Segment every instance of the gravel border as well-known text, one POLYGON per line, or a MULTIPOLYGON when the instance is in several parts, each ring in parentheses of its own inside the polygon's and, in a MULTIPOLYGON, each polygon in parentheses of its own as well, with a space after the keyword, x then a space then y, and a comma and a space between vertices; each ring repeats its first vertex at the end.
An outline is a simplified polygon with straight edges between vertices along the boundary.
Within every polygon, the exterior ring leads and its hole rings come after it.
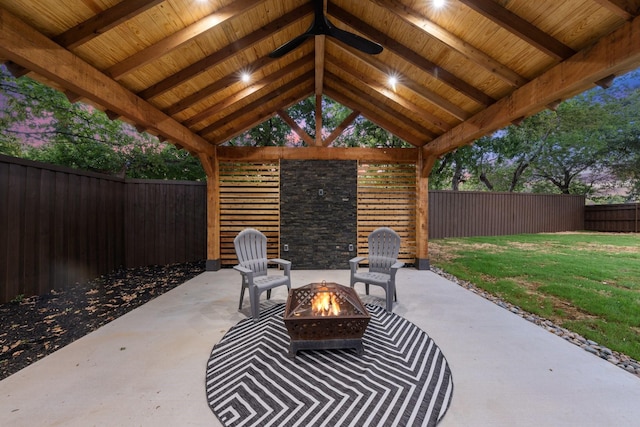
POLYGON ((470 282, 459 279, 443 270, 433 266, 429 267, 434 273, 448 280, 453 282, 466 289, 525 319, 541 327, 590 353, 595 355, 640 378, 640 363, 634 359, 624 354, 614 351, 565 328, 559 326, 547 319, 525 311, 519 307, 503 300, 496 296, 489 293, 470 282))

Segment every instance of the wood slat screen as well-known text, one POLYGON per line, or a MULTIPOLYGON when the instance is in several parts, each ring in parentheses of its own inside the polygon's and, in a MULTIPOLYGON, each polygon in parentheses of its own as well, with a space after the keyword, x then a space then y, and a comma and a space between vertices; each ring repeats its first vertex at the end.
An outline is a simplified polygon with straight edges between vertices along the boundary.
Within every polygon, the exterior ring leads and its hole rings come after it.
POLYGON ((258 229, 267 236, 267 249, 269 258, 277 258, 279 254, 280 212, 280 167, 278 162, 270 163, 235 163, 221 162, 219 166, 220 200, 220 248, 222 265, 234 265, 238 263, 233 244, 234 237, 244 228, 251 227, 258 229))
POLYGON ((400 250, 399 259, 407 263, 414 263, 416 246, 415 222, 416 200, 416 173, 415 164, 374 164, 359 162, 358 169, 358 197, 357 224, 358 246, 357 251, 359 256, 367 256, 368 252, 367 236, 375 229, 382 226, 386 226, 395 230, 401 237, 402 241, 400 250))

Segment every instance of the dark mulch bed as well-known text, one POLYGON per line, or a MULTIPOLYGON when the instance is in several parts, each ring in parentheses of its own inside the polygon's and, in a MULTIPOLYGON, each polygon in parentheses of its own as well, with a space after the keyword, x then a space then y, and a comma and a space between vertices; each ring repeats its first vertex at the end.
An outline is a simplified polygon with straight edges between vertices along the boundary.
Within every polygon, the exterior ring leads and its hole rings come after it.
POLYGON ((205 271, 205 262, 188 263, 119 270, 84 284, 78 284, 61 291, 54 291, 46 295, 26 298, 0 305, 0 323, 2 327, 0 334, 0 381, 21 369, 98 328, 133 309, 170 290, 205 271))

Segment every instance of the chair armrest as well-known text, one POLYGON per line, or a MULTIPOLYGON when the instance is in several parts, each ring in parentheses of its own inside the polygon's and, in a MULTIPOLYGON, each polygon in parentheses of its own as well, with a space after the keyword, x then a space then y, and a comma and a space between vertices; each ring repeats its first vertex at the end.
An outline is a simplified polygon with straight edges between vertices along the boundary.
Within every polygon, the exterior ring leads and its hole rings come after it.
POLYGON ((352 273, 354 273, 357 271, 359 263, 366 259, 365 257, 355 257, 349 260, 349 262, 350 268, 352 273))
POLYGON ((278 258, 276 259, 269 259, 268 262, 277 264, 283 267, 285 271, 285 275, 289 276, 290 274, 291 265, 291 261, 286 260, 278 258))
POLYGON ((397 269, 401 268, 406 264, 403 262, 397 261, 389 268, 393 269, 397 269))
POLYGON ((242 274, 249 274, 253 272, 249 269, 240 265, 235 265, 233 268, 238 271, 242 274))

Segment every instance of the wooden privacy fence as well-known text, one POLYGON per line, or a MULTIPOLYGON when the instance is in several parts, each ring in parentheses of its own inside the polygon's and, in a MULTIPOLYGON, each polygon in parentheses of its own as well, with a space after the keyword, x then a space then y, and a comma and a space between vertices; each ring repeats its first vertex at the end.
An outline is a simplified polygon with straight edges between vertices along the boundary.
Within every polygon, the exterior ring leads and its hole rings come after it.
MULTIPOLYGON (((206 183, 195 182, 128 180, 0 156, 0 303, 22 295, 39 294, 97 277, 118 268, 201 260, 206 258, 206 183)), ((584 197, 528 194, 431 191, 429 195, 429 238, 584 230, 585 226, 584 197)), ((243 227, 251 226, 263 230, 269 237, 269 256, 279 256, 280 218, 280 165, 276 162, 264 164, 220 164, 221 257, 223 265, 236 264, 232 240, 243 227)), ((396 229, 403 238, 402 258, 412 263, 415 251, 415 166, 411 164, 385 165, 360 163, 358 167, 357 237, 358 253, 366 253, 366 237, 373 228, 385 225, 396 229)))
POLYGON ((119 268, 202 260, 206 253, 206 183, 126 180, 23 160, 0 155, 0 304, 21 295, 37 295, 95 278, 119 268))
POLYGON ((636 233, 640 232, 640 203, 632 204, 591 205, 585 207, 585 230, 607 232, 632 232, 636 233))

